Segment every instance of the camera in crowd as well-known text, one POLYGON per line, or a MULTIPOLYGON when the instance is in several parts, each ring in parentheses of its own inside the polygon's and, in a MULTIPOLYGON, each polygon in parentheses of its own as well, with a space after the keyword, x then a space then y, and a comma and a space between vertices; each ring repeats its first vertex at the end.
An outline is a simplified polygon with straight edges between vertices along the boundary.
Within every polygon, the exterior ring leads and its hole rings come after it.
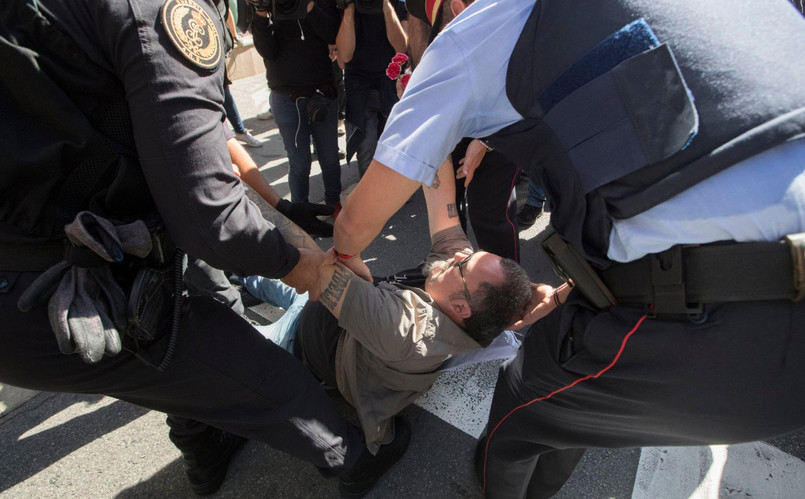
POLYGON ((386 0, 336 0, 337 8, 344 10, 349 4, 354 3, 356 4, 356 9, 359 13, 366 14, 382 14, 383 4, 386 0))
POLYGON ((246 0, 247 4, 252 6, 256 10, 269 12, 274 20, 292 20, 306 18, 308 0, 246 0))

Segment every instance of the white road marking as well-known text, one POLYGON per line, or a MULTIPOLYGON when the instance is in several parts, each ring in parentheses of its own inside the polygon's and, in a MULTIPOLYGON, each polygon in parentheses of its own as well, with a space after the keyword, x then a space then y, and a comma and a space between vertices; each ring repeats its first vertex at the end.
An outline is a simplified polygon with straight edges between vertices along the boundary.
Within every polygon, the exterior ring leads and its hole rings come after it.
POLYGON ((798 459, 776 448, 761 442, 727 446, 647 448, 642 449, 633 492, 632 499, 665 499, 688 498, 699 499, 740 498, 788 499, 805 497, 805 463, 798 459))
MULTIPOLYGON (((637 470, 631 499, 727 499, 786 499, 805 498, 805 462, 763 442, 754 442, 739 445, 723 446, 643 448, 637 470)), ((491 361, 447 372, 441 376, 430 390, 419 398, 415 403, 454 427, 477 439, 486 425, 500 361, 491 361)))
POLYGON ((414 403, 460 430, 477 439, 486 425, 499 367, 502 361, 498 360, 473 365, 444 373, 431 388, 414 403))

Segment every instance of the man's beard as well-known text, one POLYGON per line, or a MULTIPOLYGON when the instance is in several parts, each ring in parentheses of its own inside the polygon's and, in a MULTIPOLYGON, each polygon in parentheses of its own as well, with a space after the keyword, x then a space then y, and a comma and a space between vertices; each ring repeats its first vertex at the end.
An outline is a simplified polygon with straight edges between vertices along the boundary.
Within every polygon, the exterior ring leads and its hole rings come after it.
POLYGON ((446 260, 437 260, 426 264, 423 269, 425 272, 426 277, 427 275, 426 281, 429 281, 448 271, 452 266, 450 262, 446 260))

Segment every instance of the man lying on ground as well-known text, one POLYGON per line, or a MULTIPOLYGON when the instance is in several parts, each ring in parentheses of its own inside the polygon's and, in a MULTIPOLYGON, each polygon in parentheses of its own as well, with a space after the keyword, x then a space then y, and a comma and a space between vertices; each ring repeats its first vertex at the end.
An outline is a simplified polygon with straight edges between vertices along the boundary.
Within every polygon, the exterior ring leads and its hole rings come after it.
POLYGON ((300 358, 326 385, 337 387, 346 400, 356 408, 370 451, 394 439, 394 424, 405 424, 394 416, 430 388, 440 374, 444 362, 458 354, 485 346, 501 332, 519 321, 536 301, 548 303, 553 288, 532 286, 525 271, 513 261, 487 252, 473 252, 470 242, 460 227, 455 204, 453 172, 449 161, 439 172, 442 181, 425 190, 432 246, 423 268, 424 290, 386 281, 375 285, 362 279, 340 263, 325 265, 320 269, 321 297, 319 302, 306 302, 306 297, 297 295, 280 282, 259 277, 250 277, 243 280, 245 287, 253 294, 288 310, 281 320, 263 329, 265 335, 300 358))

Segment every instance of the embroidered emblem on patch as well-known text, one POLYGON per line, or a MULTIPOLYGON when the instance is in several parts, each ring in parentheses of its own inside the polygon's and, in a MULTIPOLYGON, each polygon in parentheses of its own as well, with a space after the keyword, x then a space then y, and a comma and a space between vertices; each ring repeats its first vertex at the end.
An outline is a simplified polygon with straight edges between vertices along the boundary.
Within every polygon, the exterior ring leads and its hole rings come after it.
POLYGON ((183 55, 194 64, 205 69, 215 68, 220 63, 222 50, 218 32, 211 18, 204 9, 193 0, 166 0, 162 10, 162 21, 170 39, 183 55))

